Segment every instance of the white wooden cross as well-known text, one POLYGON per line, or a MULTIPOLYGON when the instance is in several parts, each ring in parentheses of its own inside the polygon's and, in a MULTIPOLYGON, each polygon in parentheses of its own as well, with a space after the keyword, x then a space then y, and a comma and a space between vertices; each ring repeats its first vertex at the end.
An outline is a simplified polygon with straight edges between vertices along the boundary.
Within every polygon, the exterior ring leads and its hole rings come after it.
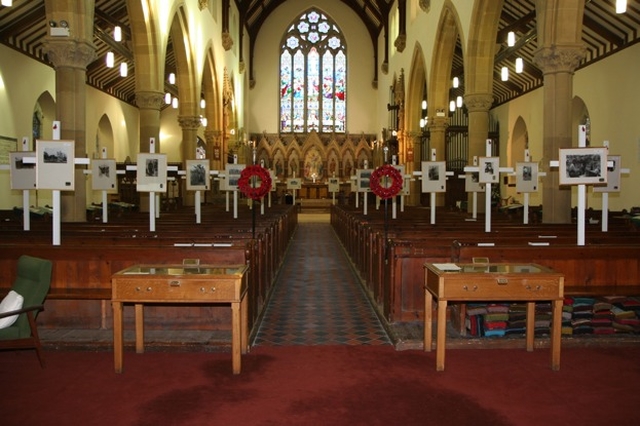
POLYGON ((486 157, 481 157, 479 160, 479 166, 466 166, 464 169, 465 172, 478 172, 480 182, 485 184, 485 232, 491 232, 491 191, 492 183, 496 183, 499 184, 499 173, 513 172, 513 168, 505 167, 499 167, 499 157, 491 157, 493 143, 491 139, 486 139, 486 157))
POLYGON ((422 182, 422 192, 426 192, 430 193, 430 223, 435 225, 436 211, 436 194, 439 193, 446 192, 446 176, 454 176, 454 172, 448 171, 444 171, 444 161, 441 165, 428 163, 436 163, 436 149, 431 149, 431 161, 426 162, 422 162, 422 170, 413 172, 414 176, 417 176, 422 182), (438 188, 430 188, 427 184, 428 181, 427 176, 427 167, 438 167, 440 173, 444 172, 444 176, 440 176, 436 181, 438 188))

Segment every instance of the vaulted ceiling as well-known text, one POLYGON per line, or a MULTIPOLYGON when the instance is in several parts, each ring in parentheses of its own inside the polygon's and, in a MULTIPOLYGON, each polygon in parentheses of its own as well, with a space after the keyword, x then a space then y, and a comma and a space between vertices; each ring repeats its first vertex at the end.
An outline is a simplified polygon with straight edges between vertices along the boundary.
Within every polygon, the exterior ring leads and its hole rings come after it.
MULTIPOLYGON (((532 59, 537 48, 536 23, 534 0, 505 0, 500 20, 496 43, 500 45, 494 64, 494 105, 499 105, 543 85, 543 75, 532 59), (517 41, 515 47, 507 48, 506 35, 510 30, 515 32, 517 41), (517 57, 523 57, 524 69, 522 73, 515 73, 514 62, 517 57), (507 65, 510 69, 509 81, 501 81, 500 68, 507 65)), ((131 40, 129 32, 129 19, 125 0, 96 0, 94 35, 94 44, 97 50, 97 59, 88 66, 86 83, 128 103, 135 104, 135 65, 131 51, 126 40, 131 40), (113 51, 121 58, 126 58, 129 66, 129 77, 121 77, 117 67, 105 68, 105 56, 108 51, 113 51), (120 25, 123 29, 125 43, 115 43, 111 35, 114 25, 120 25)), ((629 0, 626 14, 615 14, 615 0, 587 0, 584 13, 582 38, 587 50, 587 55, 580 67, 584 67, 635 43, 640 39, 640 0, 629 0)), ((0 42, 45 63, 49 62, 41 47, 49 27, 45 14, 44 0, 14 0, 12 7, 0 7, 0 42)), ((359 15, 372 39, 376 41, 387 20, 392 0, 341 0, 359 15)), ((269 14, 287 0, 233 0, 236 4, 251 40, 255 38, 269 14)), ((464 76, 464 66, 461 46, 457 44, 451 76, 464 76)), ((167 57, 167 69, 175 69, 173 49, 169 46, 167 57)))

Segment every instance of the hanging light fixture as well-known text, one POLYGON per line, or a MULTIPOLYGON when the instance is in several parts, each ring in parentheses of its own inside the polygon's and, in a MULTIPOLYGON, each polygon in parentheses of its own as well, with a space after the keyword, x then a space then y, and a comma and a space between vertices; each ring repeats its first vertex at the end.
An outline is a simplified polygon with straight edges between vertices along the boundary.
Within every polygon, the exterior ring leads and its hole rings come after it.
POLYGON ((505 66, 503 66, 501 70, 501 80, 503 81, 507 81, 509 77, 509 71, 507 67, 505 66))
POLYGON ((425 119, 423 118, 421 118, 419 124, 420 128, 424 128, 425 126, 425 119))
POLYGON ((171 85, 175 85, 176 80, 175 73, 170 73, 168 77, 168 80, 171 85))
POLYGON ((172 107, 173 109, 177 109, 178 107, 178 98, 176 97, 175 96, 172 100, 172 107))
POLYGON ((122 31, 120 26, 115 26, 114 29, 113 36, 115 41, 117 42, 121 42, 122 40, 122 31))
POLYGON ((522 73, 523 71, 524 65, 523 60, 521 57, 517 57, 515 63, 515 69, 516 73, 522 73))
POLYGON ((208 121, 206 117, 202 116, 201 117, 201 123, 203 127, 207 127, 208 121))
POLYGON ((171 105, 172 101, 172 97, 170 93, 168 92, 166 93, 165 94, 165 104, 167 105, 171 105))
POLYGON ((458 88, 459 86, 459 79, 458 77, 454 77, 452 82, 453 88, 458 88))
POLYGON ((515 34, 513 31, 509 31, 507 37, 507 44, 509 47, 513 47, 515 44, 516 39, 515 34))
POLYGON ((427 101, 425 100, 423 100, 421 105, 421 109, 424 110, 428 109, 427 108, 427 101))
POLYGON ((626 11, 627 5, 627 1, 625 0, 616 0, 616 13, 618 14, 625 13, 626 11))
POLYGON ((453 100, 451 100, 449 106, 449 108, 450 112, 454 112, 456 108, 456 102, 453 100))
POLYGON ((113 68, 114 66, 115 61, 114 54, 113 52, 107 52, 106 57, 106 66, 109 68, 113 68))
POLYGON ((463 97, 461 96, 457 96, 456 101, 456 106, 459 108, 463 106, 463 97))
POLYGON ((205 109, 206 105, 206 102, 204 98, 203 97, 200 101, 200 107, 201 109, 205 109))
POLYGON ((122 62, 120 65, 120 73, 121 77, 127 77, 128 75, 128 65, 126 62, 122 62))
POLYGON ((2 0, 1 3, 1 5, 7 7, 11 7, 12 5, 12 0, 2 0))

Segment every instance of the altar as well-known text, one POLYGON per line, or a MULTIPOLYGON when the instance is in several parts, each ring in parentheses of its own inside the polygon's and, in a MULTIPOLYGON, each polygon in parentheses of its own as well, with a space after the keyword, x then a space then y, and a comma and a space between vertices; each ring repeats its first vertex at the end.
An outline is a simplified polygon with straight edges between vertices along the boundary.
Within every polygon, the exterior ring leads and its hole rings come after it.
POLYGON ((330 198, 331 195, 328 191, 328 185, 323 183, 303 183, 298 193, 298 198, 305 199, 321 199, 330 198))

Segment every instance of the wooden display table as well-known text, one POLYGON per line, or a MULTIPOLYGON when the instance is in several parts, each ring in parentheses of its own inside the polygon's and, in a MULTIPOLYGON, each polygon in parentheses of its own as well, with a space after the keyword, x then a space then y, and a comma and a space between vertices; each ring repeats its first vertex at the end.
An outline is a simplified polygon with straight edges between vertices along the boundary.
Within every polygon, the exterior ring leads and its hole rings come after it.
POLYGON ((248 266, 178 265, 135 265, 112 275, 112 296, 114 331, 114 360, 116 373, 121 373, 123 368, 123 303, 133 303, 135 307, 135 327, 136 353, 144 353, 144 331, 143 304, 148 303, 158 304, 195 303, 213 304, 230 303, 232 312, 232 367, 234 375, 241 372, 241 355, 248 351, 247 308, 247 290, 248 266))
POLYGON ((559 370, 560 364, 561 328, 564 288, 564 275, 542 266, 534 264, 434 264, 426 263, 425 271, 424 350, 431 351, 432 343, 432 312, 433 298, 437 298, 436 363, 436 371, 443 371, 445 358, 446 318, 448 301, 472 302, 485 301, 527 301, 526 338, 526 347, 528 352, 533 350, 535 324, 535 301, 552 301, 551 350, 551 369, 559 370))

